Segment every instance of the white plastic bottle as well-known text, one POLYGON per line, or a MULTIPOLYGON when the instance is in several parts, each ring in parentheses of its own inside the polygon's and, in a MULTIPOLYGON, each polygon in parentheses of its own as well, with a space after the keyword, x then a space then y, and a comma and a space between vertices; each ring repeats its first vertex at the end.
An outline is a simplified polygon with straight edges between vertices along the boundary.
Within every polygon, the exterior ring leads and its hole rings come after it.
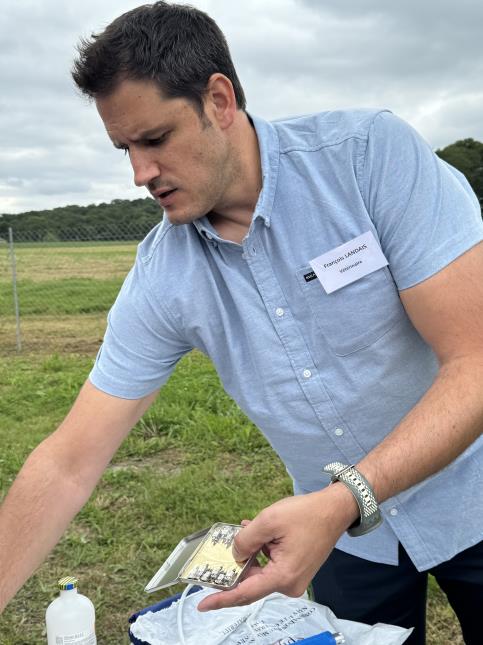
POLYGON ((77 592, 77 579, 73 577, 66 577, 59 580, 60 595, 50 603, 46 611, 46 621, 48 645, 96 645, 95 624, 95 611, 93 603, 85 596, 77 592))

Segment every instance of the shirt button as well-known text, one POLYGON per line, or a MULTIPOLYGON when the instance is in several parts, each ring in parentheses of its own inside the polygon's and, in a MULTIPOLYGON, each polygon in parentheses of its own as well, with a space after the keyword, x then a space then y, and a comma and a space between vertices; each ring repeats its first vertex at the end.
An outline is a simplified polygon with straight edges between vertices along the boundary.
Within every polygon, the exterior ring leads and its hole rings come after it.
POLYGON ((335 431, 335 435, 337 436, 341 436, 345 433, 344 432, 342 428, 336 428, 335 431))
POLYGON ((389 512, 391 516, 395 516, 399 513, 398 512, 397 508, 391 508, 389 512))
POLYGON ((308 379, 309 378, 312 376, 312 372, 308 369, 305 369, 303 372, 303 376, 308 379))
POLYGON ((277 316, 282 317, 284 314, 284 309, 280 307, 278 308, 277 308, 275 312, 277 316))
POLYGON ((210 240, 212 239, 212 235, 210 233, 206 232, 206 237, 209 241, 210 240))

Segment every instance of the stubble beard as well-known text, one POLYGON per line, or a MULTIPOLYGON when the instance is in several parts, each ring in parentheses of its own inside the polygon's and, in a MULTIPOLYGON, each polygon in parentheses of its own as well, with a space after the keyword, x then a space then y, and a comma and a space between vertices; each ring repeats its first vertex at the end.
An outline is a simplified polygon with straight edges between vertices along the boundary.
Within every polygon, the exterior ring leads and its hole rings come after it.
MULTIPOLYGON (((207 178, 207 182, 201 188, 198 194, 199 199, 191 208, 188 204, 186 210, 177 217, 175 209, 171 220, 168 208, 164 213, 174 226, 191 223, 200 218, 214 212, 218 214, 218 209, 223 210, 229 206, 229 190, 239 175, 241 166, 237 152, 229 142, 225 142, 225 149, 221 148, 215 143, 212 149, 206 156, 200 155, 199 163, 212 168, 207 178)), ((212 124, 206 116, 202 123, 202 130, 207 131, 212 130, 212 124)))
MULTIPOLYGON (((195 205, 192 213, 186 212, 178 218, 174 215, 175 221, 169 221, 175 225, 190 223, 212 213, 218 213, 218 209, 223 210, 228 204, 229 199, 228 194, 236 176, 236 169, 237 165, 233 159, 233 154, 229 146, 225 154, 218 156, 213 159, 213 169, 209 176, 208 180, 203 189, 201 199, 196 207, 195 205)), ((169 220, 169 211, 167 214, 169 220)))

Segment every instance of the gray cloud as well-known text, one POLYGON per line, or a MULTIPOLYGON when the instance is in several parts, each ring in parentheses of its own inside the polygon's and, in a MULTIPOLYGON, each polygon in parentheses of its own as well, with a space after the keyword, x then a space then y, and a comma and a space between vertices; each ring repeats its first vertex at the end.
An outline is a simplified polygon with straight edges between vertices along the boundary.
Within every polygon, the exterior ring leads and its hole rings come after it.
MULTIPOLYGON (((483 5, 472 0, 427 0, 423 3, 413 0, 400 3, 377 0, 264 0, 246 0, 243 4, 216 0, 191 0, 214 17, 226 35, 248 98, 249 109, 262 117, 272 118, 349 106, 388 107, 414 125, 435 149, 467 136, 483 140, 482 98, 483 57, 480 29, 483 19, 483 5)), ((74 203, 85 204, 117 198, 134 198, 147 195, 144 189, 133 188, 129 162, 111 147, 94 107, 78 96, 69 75, 78 40, 104 28, 113 18, 141 3, 128 0, 88 0, 66 3, 59 1, 3 0, 0 18, 0 126, 2 134, 0 153, 0 212, 17 212, 74 203)))

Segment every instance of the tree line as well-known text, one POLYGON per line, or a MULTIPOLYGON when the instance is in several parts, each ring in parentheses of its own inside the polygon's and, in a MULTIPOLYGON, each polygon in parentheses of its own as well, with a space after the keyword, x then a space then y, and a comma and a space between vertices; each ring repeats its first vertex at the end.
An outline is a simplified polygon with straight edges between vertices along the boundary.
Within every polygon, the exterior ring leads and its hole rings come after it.
POLYGON ((16 214, 4 214, 0 216, 0 238, 7 239, 9 226, 13 228, 15 240, 20 241, 35 241, 56 242, 54 241, 141 239, 162 219, 162 211, 157 203, 150 197, 142 199, 130 200, 115 199, 108 203, 94 204, 86 206, 71 205, 48 210, 32 211, 16 214))
MULTIPOLYGON (((162 212, 158 204, 152 199, 148 197, 144 199, 128 200, 115 199, 108 203, 85 206, 72 205, 46 210, 0 215, 0 238, 7 239, 9 226, 14 229, 15 239, 19 241, 25 240, 46 241, 140 239, 155 225, 162 219, 162 212)), ((483 143, 468 137, 436 151, 437 155, 458 169, 465 175, 483 207, 483 143)))
POLYGON ((477 196, 481 207, 483 207, 483 143, 482 143, 471 138, 467 138, 456 142, 444 148, 435 151, 438 156, 459 170, 464 174, 477 196))

